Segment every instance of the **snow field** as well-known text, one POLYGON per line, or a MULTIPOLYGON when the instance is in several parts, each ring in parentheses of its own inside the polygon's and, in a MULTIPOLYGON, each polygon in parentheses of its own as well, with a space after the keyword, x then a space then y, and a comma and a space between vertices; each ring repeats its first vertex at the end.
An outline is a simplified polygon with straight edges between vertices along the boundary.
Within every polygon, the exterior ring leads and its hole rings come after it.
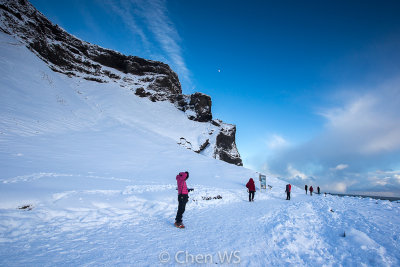
MULTIPOLYGON (((68 180, 72 187, 57 193, 53 190, 40 196, 40 201, 33 202, 34 208, 30 211, 1 207, 1 223, 0 253, 9 257, 2 257, 0 264, 9 266, 36 265, 78 265, 93 266, 103 263, 107 265, 129 265, 133 263, 143 266, 166 265, 161 263, 158 255, 162 252, 169 252, 170 260, 167 264, 176 265, 174 257, 179 250, 194 255, 212 255, 215 262, 219 261, 218 253, 238 251, 241 265, 248 266, 272 265, 277 266, 295 265, 312 266, 396 266, 399 262, 399 248, 398 241, 400 209, 398 203, 376 200, 317 195, 307 197, 301 189, 295 188, 290 201, 286 201, 283 183, 273 179, 268 180, 273 186, 272 190, 257 191, 255 201, 250 203, 244 186, 230 189, 193 184, 188 179, 188 185, 196 189, 190 197, 184 217, 185 230, 177 229, 172 225, 177 209, 176 184, 133 184, 124 178, 67 175, 41 174, 39 180, 37 175, 32 175, 32 179, 13 179, 14 183, 3 181, 3 185, 12 186, 19 185, 24 188, 40 187, 40 183, 50 185, 55 179, 68 180), (223 199, 203 200, 203 196, 215 196, 219 194, 223 199), (84 177, 85 183, 76 183, 84 177), (391 223, 382 224, 385 220, 391 223), (99 188, 99 178, 102 182, 99 188)), ((185 261, 185 254, 179 254, 178 260, 185 261)))

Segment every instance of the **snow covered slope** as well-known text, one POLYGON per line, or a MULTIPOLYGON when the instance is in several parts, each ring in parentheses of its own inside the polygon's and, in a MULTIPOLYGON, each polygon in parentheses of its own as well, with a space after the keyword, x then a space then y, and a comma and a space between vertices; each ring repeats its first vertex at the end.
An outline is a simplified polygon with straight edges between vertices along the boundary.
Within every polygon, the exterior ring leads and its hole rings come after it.
MULTIPOLYGON (((184 114, 187 119, 200 122, 196 124, 184 123, 184 125, 203 125, 198 127, 200 131, 194 132, 192 126, 190 130, 170 127, 166 133, 164 126, 152 129, 157 130, 161 129, 161 133, 174 139, 177 143, 190 150, 237 165, 241 166, 242 162, 235 143, 236 126, 212 118, 211 106, 212 104, 211 97, 201 93, 196 93, 189 95, 183 95, 181 87, 177 74, 165 63, 149 60, 133 56, 127 56, 115 51, 98 46, 81 40, 63 30, 59 26, 52 23, 26 0, 15 1, 11 0, 0 0, 0 31, 12 36, 46 63, 53 71, 65 74, 66 76, 80 78, 98 83, 98 87, 104 88, 103 83, 112 84, 106 88, 122 87, 126 89, 125 96, 132 98, 129 94, 150 99, 153 102, 159 101, 171 103, 184 114)), ((148 117, 139 118, 142 121, 153 118, 148 112, 148 117)), ((173 123, 163 120, 164 124, 172 125, 173 123)), ((96 88, 97 84, 91 84, 92 88, 96 88)), ((180 117, 182 123, 184 118, 180 117)))
POLYGON ((200 142, 203 135, 198 134, 217 131, 217 127, 209 123, 201 123, 187 119, 186 115, 169 102, 153 102, 146 98, 137 97, 128 90, 113 83, 99 83, 78 78, 71 78, 52 71, 22 44, 7 34, 1 33, 1 66, 0 117, 0 137, 3 169, 1 174, 3 178, 23 174, 32 167, 38 170, 52 166, 58 171, 67 171, 81 169, 85 171, 101 170, 106 171, 115 171, 122 174, 129 174, 133 166, 140 166, 146 174, 152 170, 162 170, 169 176, 168 168, 175 174, 177 165, 184 169, 186 165, 184 158, 189 156, 205 160, 203 155, 194 153, 179 146, 176 142, 182 135, 200 142), (167 167, 158 163, 157 159, 176 161, 175 166, 167 167), (183 161, 180 155, 184 155, 183 161))
POLYGON ((191 120, 171 102, 153 102, 147 98, 136 97, 130 90, 115 83, 100 83, 54 72, 19 40, 5 33, 0 33, 0 147, 0 266, 148 266, 190 264, 239 263, 244 266, 400 266, 400 203, 355 198, 315 195, 311 197, 298 188, 293 188, 292 201, 286 201, 284 191, 285 182, 269 176, 267 183, 273 186, 271 190, 257 192, 255 202, 249 203, 244 185, 250 177, 258 177, 254 171, 195 153, 176 143, 182 134, 195 141, 203 131, 208 134, 219 127, 210 123, 201 123, 191 120), (178 171, 190 171, 189 186, 195 188, 183 217, 186 229, 182 230, 172 227, 177 206, 175 177, 178 171))

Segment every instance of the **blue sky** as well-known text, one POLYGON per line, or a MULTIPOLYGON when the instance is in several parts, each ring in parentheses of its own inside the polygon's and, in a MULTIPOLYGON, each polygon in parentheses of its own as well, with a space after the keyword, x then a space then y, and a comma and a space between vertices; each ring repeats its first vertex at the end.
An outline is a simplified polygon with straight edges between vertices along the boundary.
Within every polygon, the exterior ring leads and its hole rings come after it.
POLYGON ((267 173, 281 177, 298 185, 308 184, 319 185, 328 192, 364 193, 400 196, 400 15, 400 3, 395 1, 212 1, 112 0, 108 1, 82 0, 56 1, 32 0, 33 4, 51 20, 81 39, 128 54, 168 63, 179 75, 184 93, 202 92, 212 96, 214 117, 237 125, 237 145, 246 166, 267 173))

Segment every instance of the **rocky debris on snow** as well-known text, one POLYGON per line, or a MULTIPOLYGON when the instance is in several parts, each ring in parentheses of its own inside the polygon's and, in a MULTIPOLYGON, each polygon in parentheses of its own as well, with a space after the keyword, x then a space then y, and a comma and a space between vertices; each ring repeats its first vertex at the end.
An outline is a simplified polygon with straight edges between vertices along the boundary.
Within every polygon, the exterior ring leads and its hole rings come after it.
POLYGON ((199 150, 194 151, 197 153, 199 153, 206 149, 210 144, 209 139, 208 139, 201 145, 200 146, 199 150))
POLYGON ((192 149, 192 145, 191 142, 186 140, 186 138, 182 137, 181 137, 179 142, 177 143, 180 145, 188 149, 192 149))
POLYGON ((202 196, 202 200, 207 200, 218 199, 222 199, 222 196, 220 195, 218 195, 214 197, 206 196, 208 197, 202 196))
POLYGON ((70 76, 81 77, 87 80, 102 83, 114 82, 130 90, 137 96, 147 98, 154 102, 161 101, 168 101, 174 104, 178 109, 183 111, 190 120, 210 124, 219 128, 219 134, 205 133, 211 135, 215 140, 205 138, 198 146, 186 147, 198 153, 213 147, 213 151, 206 154, 218 159, 237 165, 242 166, 242 162, 235 143, 236 127, 218 120, 213 120, 211 109, 212 103, 210 96, 198 92, 191 95, 183 95, 178 76, 167 64, 134 56, 127 56, 115 51, 108 49, 83 41, 68 33, 59 26, 52 23, 26 0, 0 0, 0 11, 1 17, 0 30, 15 37, 41 59, 47 63, 52 70, 70 76))
POLYGON ((181 137, 179 141, 179 142, 176 143, 188 149, 192 150, 197 153, 200 153, 206 149, 210 144, 210 140, 208 139, 205 140, 199 147, 199 149, 193 149, 193 147, 190 141, 186 140, 186 138, 182 137, 181 137))

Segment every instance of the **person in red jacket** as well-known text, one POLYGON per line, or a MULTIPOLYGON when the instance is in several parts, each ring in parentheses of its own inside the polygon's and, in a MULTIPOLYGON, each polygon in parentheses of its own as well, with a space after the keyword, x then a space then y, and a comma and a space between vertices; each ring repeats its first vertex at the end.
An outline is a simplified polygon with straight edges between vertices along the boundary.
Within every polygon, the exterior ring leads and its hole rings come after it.
POLYGON ((285 191, 287 194, 287 199, 285 200, 290 200, 291 186, 291 184, 287 184, 286 186, 286 190, 285 191))
POLYGON ((247 189, 248 187, 249 197, 249 202, 254 201, 254 195, 256 190, 255 188, 255 184, 253 179, 251 177, 246 185, 247 189))
POLYGON ((310 192, 311 197, 313 192, 313 188, 314 187, 310 186, 309 190, 310 192))

